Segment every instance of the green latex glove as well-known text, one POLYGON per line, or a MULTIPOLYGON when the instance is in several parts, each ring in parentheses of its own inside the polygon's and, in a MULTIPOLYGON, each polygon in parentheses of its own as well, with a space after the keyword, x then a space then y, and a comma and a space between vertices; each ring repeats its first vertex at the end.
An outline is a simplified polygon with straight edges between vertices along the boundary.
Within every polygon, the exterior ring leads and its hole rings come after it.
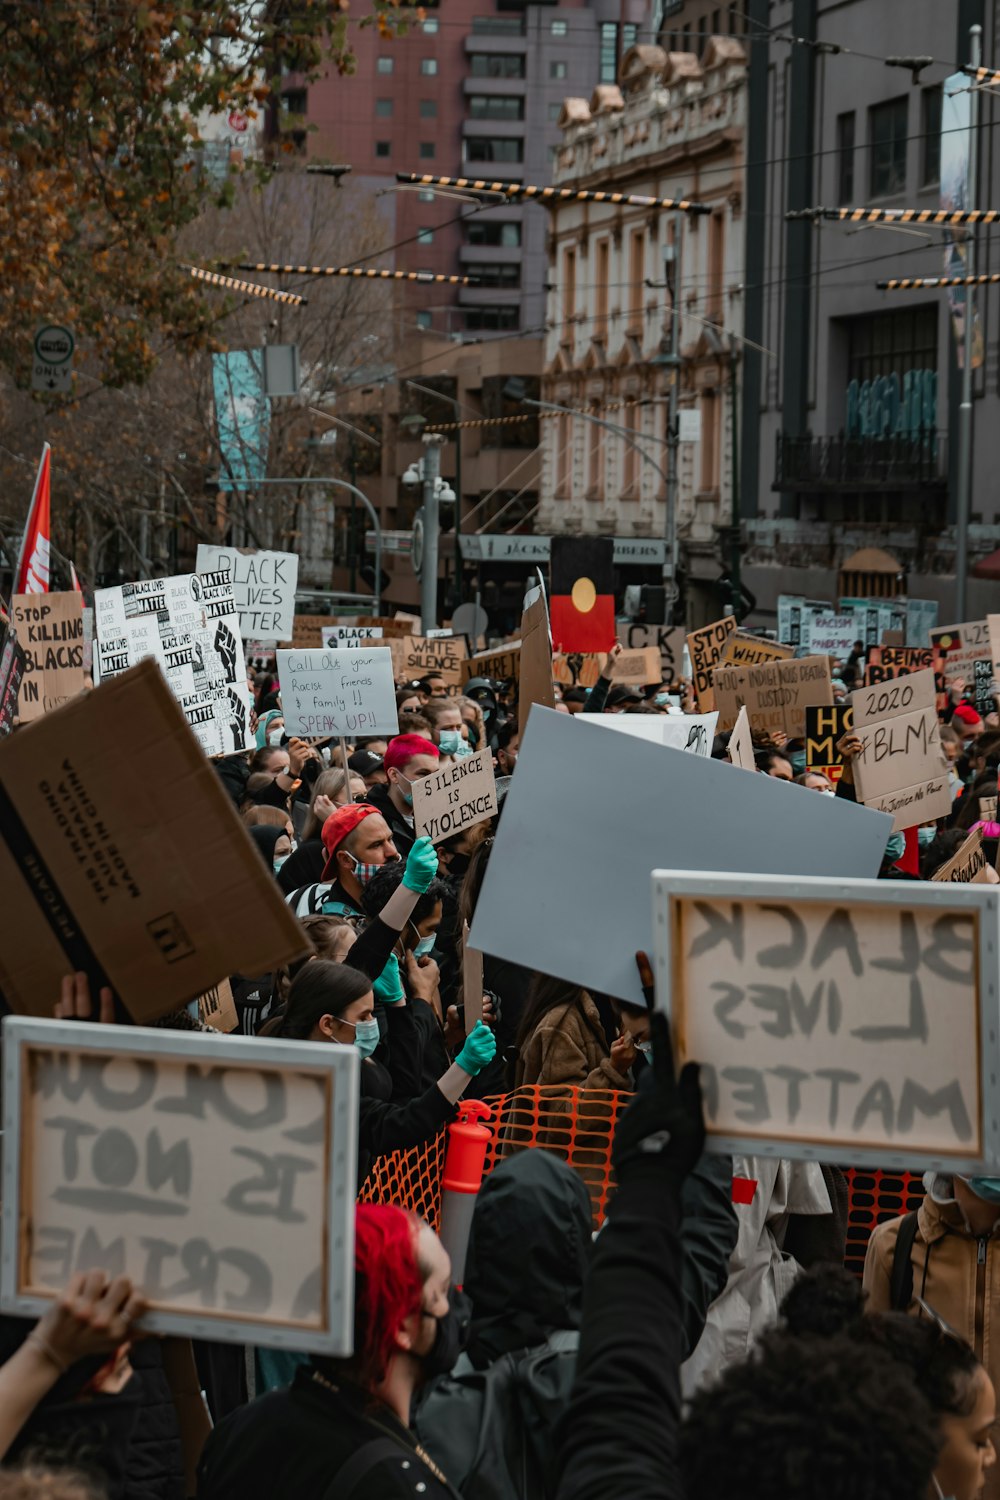
POLYGON ((472 1032, 468 1035, 456 1058, 457 1065, 474 1077, 494 1058, 496 1051, 496 1041, 493 1033, 483 1021, 478 1021, 472 1032))
POLYGON ((383 1004, 395 1004, 404 1000, 404 992, 400 976, 398 961, 395 954, 391 954, 379 978, 374 982, 373 991, 375 998, 383 1004))
POLYGON ((431 840, 425 836, 416 840, 407 857, 402 883, 405 887, 418 894, 425 893, 438 871, 438 857, 431 840))

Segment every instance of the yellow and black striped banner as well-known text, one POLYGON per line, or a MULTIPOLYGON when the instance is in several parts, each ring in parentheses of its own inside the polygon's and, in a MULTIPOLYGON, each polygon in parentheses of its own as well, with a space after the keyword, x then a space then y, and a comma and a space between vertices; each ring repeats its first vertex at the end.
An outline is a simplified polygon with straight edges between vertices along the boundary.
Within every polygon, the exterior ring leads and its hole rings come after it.
POLYGON ((1000 221, 1000 210, 887 209, 861 208, 815 208, 789 212, 784 215, 786 220, 811 219, 823 219, 854 223, 894 223, 912 225, 927 225, 948 227, 962 225, 988 224, 1000 221))
POLYGON ((612 402, 599 407, 589 407, 585 409, 566 408, 562 410, 531 409, 520 414, 446 422, 434 422, 435 431, 452 431, 460 429, 474 429, 524 423, 536 419, 543 420, 566 415, 586 417, 603 415, 610 412, 661 404, 662 398, 651 397, 642 399, 612 402))
POLYGON ((215 272, 196 267, 186 267, 193 278, 203 281, 209 284, 294 306, 306 305, 306 299, 298 294, 274 289, 215 272))
POLYGON ((376 279, 465 285, 470 284, 476 279, 468 276, 422 272, 412 272, 359 267, 329 267, 271 263, 239 263, 238 269, 268 274, 297 275, 319 277, 347 277, 363 279, 376 279))
POLYGON ((989 68, 966 65, 962 70, 965 74, 973 79, 978 84, 985 87, 1000 87, 1000 72, 989 68))
POLYGON ((547 202, 589 202, 679 211, 694 214, 709 214, 712 206, 691 200, 664 198, 617 192, 534 186, 520 183, 396 172, 397 182, 418 186, 452 188, 483 192, 501 193, 510 198, 524 198, 547 202))
POLYGON ((876 283, 878 289, 889 290, 905 290, 919 288, 942 288, 964 286, 978 286, 1000 283, 1000 273, 984 273, 979 275, 948 277, 916 277, 896 278, 876 283))

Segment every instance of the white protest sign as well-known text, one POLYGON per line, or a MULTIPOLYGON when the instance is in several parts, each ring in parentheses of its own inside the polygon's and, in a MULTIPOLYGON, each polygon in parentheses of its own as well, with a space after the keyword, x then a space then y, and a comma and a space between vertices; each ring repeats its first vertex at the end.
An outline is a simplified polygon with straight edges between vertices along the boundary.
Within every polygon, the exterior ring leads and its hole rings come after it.
POLYGON ((287 735, 311 737, 397 734, 398 726, 391 652, 374 645, 367 648, 319 651, 278 650, 277 659, 283 713, 287 735))
POLYGON ((142 1288, 150 1306, 143 1331, 348 1355, 353 1337, 353 1227, 357 1163, 358 1055, 354 1047, 10 1018, 3 1021, 3 1213, 0 1306, 9 1313, 38 1317, 76 1272, 99 1268, 111 1275, 127 1274, 142 1288))
POLYGON ((365 641, 383 639, 383 628, 379 626, 351 626, 332 625, 321 627, 320 634, 323 648, 353 646, 365 641))
POLYGON ((198 544, 196 566, 199 572, 227 571, 233 583, 236 606, 244 636, 267 640, 292 640, 299 559, 297 554, 279 551, 243 550, 226 546, 198 544))
POLYGON ((487 748, 447 765, 425 777, 417 777, 413 783, 413 807, 415 830, 418 837, 429 836, 434 844, 493 816, 498 810, 492 756, 487 748))
POLYGON ((898 679, 864 688, 853 693, 854 727, 863 746, 852 762, 859 801, 894 816, 894 832, 950 814, 952 803, 947 762, 942 748, 934 699, 934 671, 927 669, 898 679))
POLYGON ((678 715, 635 713, 607 713, 578 716, 589 724, 595 724, 661 745, 706 757, 710 756, 719 715, 717 711, 700 715, 678 715))
POLYGON ((224 755, 255 748, 255 739, 250 727, 250 703, 240 626, 228 573, 223 571, 138 581, 95 592, 95 646, 93 662, 95 684, 121 674, 148 656, 156 660, 205 753, 224 755))
POLYGON ((739 711, 736 722, 728 743, 728 752, 732 764, 749 771, 756 772, 757 768, 749 718, 744 704, 739 711))
POLYGON ((845 658, 851 654, 858 635, 853 615, 817 613, 809 616, 806 625, 806 641, 810 654, 829 655, 838 658, 845 658))
POLYGON ((874 880, 791 879, 654 871, 653 886, 657 1005, 669 1011, 678 1067, 690 1060, 699 1062, 710 1149, 915 1170, 978 1171, 1000 1163, 1000 1121, 997 1091, 988 1081, 1000 1072, 998 953, 1000 897, 994 888, 975 886, 888 885, 874 880))

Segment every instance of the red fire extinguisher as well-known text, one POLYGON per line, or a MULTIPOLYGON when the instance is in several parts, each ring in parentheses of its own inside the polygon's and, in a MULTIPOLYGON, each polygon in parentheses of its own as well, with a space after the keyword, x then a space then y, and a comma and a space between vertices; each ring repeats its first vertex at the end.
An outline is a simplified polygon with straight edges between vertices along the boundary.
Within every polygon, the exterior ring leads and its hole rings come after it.
POLYGON ((464 1281, 466 1255, 475 1203, 482 1181, 487 1149, 493 1133, 478 1121, 492 1118, 492 1109, 482 1101, 473 1099, 459 1103, 459 1118, 449 1128, 449 1139, 442 1182, 440 1239, 451 1259, 453 1284, 460 1289, 464 1281))

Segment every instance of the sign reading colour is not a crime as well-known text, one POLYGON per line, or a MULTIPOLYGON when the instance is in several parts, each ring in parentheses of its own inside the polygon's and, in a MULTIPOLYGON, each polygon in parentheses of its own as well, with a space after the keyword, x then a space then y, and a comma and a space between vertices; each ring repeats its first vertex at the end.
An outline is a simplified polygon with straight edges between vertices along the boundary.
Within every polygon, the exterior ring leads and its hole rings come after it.
POLYGON ((678 1067, 689 1059, 701 1064, 706 1121, 713 1149, 889 1167, 968 1172, 1000 1164, 1000 1119, 995 1082, 1000 1066, 998 1035, 1000 898, 992 886, 892 886, 876 881, 657 872, 652 875, 658 1005, 670 1011, 678 1067))

